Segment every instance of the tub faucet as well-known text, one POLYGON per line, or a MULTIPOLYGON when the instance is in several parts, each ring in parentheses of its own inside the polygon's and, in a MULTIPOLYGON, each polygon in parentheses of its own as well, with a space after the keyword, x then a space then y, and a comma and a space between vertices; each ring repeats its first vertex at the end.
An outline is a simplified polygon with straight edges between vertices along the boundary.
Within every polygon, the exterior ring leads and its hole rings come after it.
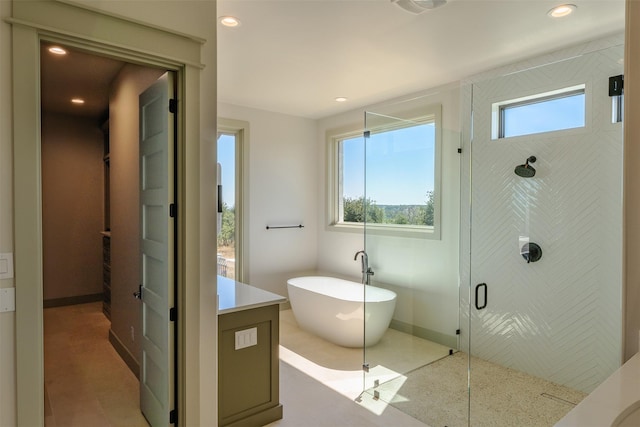
POLYGON ((369 267, 368 262, 368 254, 363 250, 357 251, 353 259, 357 261, 358 255, 361 255, 361 265, 362 279, 362 283, 368 285, 370 284, 370 276, 374 275, 373 270, 369 267))

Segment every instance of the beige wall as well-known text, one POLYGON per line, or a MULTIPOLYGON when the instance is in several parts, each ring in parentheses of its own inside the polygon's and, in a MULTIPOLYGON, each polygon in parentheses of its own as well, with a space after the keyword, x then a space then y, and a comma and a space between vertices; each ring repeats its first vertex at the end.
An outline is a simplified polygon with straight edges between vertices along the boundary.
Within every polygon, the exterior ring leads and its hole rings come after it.
POLYGON ((182 405, 188 417, 187 425, 212 425, 217 419, 217 399, 217 365, 216 264, 209 261, 216 250, 216 204, 210 183, 215 182, 216 172, 215 164, 216 154, 217 117, 216 22, 216 0, 171 0, 157 1, 139 0, 119 1, 97 0, 69 0, 76 3, 141 22, 195 36, 206 40, 201 50, 201 62, 204 66, 203 71, 187 67, 186 73, 191 85, 183 89, 187 92, 199 86, 199 115, 187 113, 184 129, 187 135, 199 129, 199 138, 190 138, 186 140, 185 164, 191 166, 185 172, 185 190, 182 201, 191 208, 185 215, 186 226, 182 233, 188 243, 185 249, 184 265, 193 265, 195 259, 199 258, 199 269, 185 271, 185 301, 187 306, 199 309, 184 313, 185 321, 182 326, 184 339, 190 344, 187 350, 185 371, 182 376, 187 383, 187 390, 182 405), (197 241, 199 249, 196 253, 190 241, 197 241), (199 170, 193 166, 199 162, 199 170))
MULTIPOLYGON (((114 1, 90 0, 67 0, 60 4, 80 3, 94 10, 102 10, 139 22, 151 24, 148 30, 137 30, 128 26, 123 31, 106 33, 105 28, 123 28, 104 18, 76 25, 56 16, 46 25, 75 28, 77 33, 90 40, 110 40, 118 46, 134 46, 156 54, 160 57, 184 58, 188 63, 184 70, 186 83, 181 89, 185 95, 184 133, 187 146, 186 152, 185 219, 192 219, 185 226, 185 252, 184 259, 188 310, 182 314, 185 318, 188 363, 185 368, 186 394, 182 402, 188 425, 213 425, 217 417, 217 405, 210 405, 217 399, 216 374, 216 293, 215 264, 200 264, 215 252, 215 201, 207 188, 215 178, 216 95, 216 0, 114 1), (196 37, 188 47, 184 41, 158 33, 166 41, 156 49, 147 39, 157 26, 196 37), (185 54, 169 54, 179 46, 188 48, 185 54), (198 41, 202 41, 200 60, 196 59, 198 41)), ((0 88, 3 95, 0 100, 0 241, 2 252, 39 253, 39 229, 25 234, 25 224, 39 224, 39 213, 32 209, 14 214, 14 206, 33 202, 33 193, 21 195, 13 193, 13 153, 28 166, 21 170, 30 170, 28 162, 39 163, 39 148, 31 145, 40 122, 34 119, 36 112, 33 85, 38 70, 31 66, 37 58, 32 49, 37 37, 28 27, 15 26, 13 33, 5 19, 10 18, 13 10, 41 19, 41 14, 35 13, 41 3, 28 1, 9 0, 0 2, 0 88), (28 92, 29 98, 17 100, 16 109, 28 114, 13 116, 12 88, 21 93, 28 92), (11 48, 12 40, 18 45, 27 45, 29 54, 11 48), (13 64, 25 71, 21 76, 12 75, 13 64), (13 235, 19 229, 25 241, 14 242, 13 235), (16 129, 34 129, 25 132, 16 129)), ((18 406, 23 419, 40 419, 43 410, 31 401, 42 395, 32 381, 40 375, 37 337, 37 315, 33 315, 33 308, 20 305, 20 312, 0 313, 0 426, 15 426, 18 406), (16 337, 16 317, 21 331, 35 332, 16 337), (21 365, 16 367, 16 348, 22 351, 21 365), (21 371, 22 387, 16 387, 16 370, 21 371), (32 328, 24 321, 34 316, 36 324, 32 328), (36 369, 32 376, 26 375, 33 365, 36 369), (21 396, 21 404, 16 407, 16 395, 21 396), (36 350, 27 353, 26 348, 36 350)), ((38 258, 35 263, 34 274, 27 274, 28 256, 21 255, 16 263, 22 273, 21 283, 39 285, 38 258)), ((24 301, 41 298, 41 287, 24 286, 20 291, 24 301)), ((0 286, 13 287, 15 280, 2 280, 0 286)), ((29 189, 39 188, 33 179, 28 177, 29 189)), ((57 0, 46 0, 41 4, 48 6, 57 0)))
POLYGON ((45 112, 42 117, 42 175, 43 197, 43 295, 46 300, 102 293, 102 238, 100 234, 103 224, 103 134, 95 119, 78 117, 45 112))
POLYGON ((625 303, 623 307, 625 312, 624 359, 627 360, 639 350, 640 318, 640 263, 638 259, 640 252, 640 169, 637 165, 640 161, 640 91, 636 87, 634 80, 640 78, 640 0, 627 0, 625 48, 625 80, 624 84, 625 98, 624 127, 624 226, 624 263, 625 303))
MULTIPOLYGON (((188 142, 200 146, 202 166, 208 165, 216 155, 208 156, 215 145, 216 123, 216 48, 215 1, 119 1, 85 0, 80 2, 141 21, 170 28, 208 39, 202 51, 202 62, 207 66, 201 74, 201 94, 200 117, 190 119, 189 124, 195 124, 201 131, 201 140, 188 142), (153 10, 149 12, 150 4, 153 10)), ((0 252, 11 252, 14 247, 13 185, 12 152, 11 46, 10 25, 3 20, 11 15, 12 1, 0 1, 0 91, 3 95, 0 99, 0 201, 0 252)), ((15 312, 0 313, 0 426, 16 426, 15 342, 15 312)), ((627 227, 626 234, 635 241, 640 241, 640 225, 637 213, 640 207, 640 191, 636 197, 630 190, 640 188, 640 176, 632 177, 638 169, 632 165, 640 161, 640 151, 626 153, 627 172, 626 183, 629 190, 626 195, 627 227)), ((627 88, 626 148, 630 148, 640 131, 639 121, 629 119, 640 101, 632 99, 630 91, 631 64, 635 62, 633 69, 638 69, 639 57, 626 56, 627 88)), ((205 402, 215 403, 215 381, 211 383, 210 378, 215 377, 213 368, 203 372, 200 388, 202 392, 202 408, 198 408, 205 426, 207 419, 216 420, 214 403, 205 407, 205 402)), ((628 320, 633 320, 635 341, 637 345, 637 332, 640 319, 632 319, 640 301, 640 271, 631 272, 636 251, 626 251, 632 262, 627 264, 627 279, 629 283, 634 282, 635 294, 628 285, 627 291, 632 313, 628 313, 628 320)), ((215 330, 203 321, 202 330, 193 331, 200 343, 198 351, 204 360, 215 366, 215 330)), ((205 272, 201 271, 202 289, 200 295, 203 309, 215 298, 215 278, 206 277, 205 272)), ((202 230, 202 235, 216 235, 207 233, 215 222, 215 214, 212 209, 205 213, 207 203, 202 203, 203 219, 210 227, 202 230)), ((631 35, 632 25, 638 25, 640 17, 636 0, 627 0, 635 5, 630 12, 627 29, 631 35)), ((213 169, 202 172, 201 183, 211 182, 215 177, 213 169)), ((0 287, 13 287, 13 279, 0 280, 0 287)), ((215 239, 201 246, 215 245, 215 239)), ((200 315, 202 320, 205 316, 204 311, 200 315)), ((199 370, 205 371, 202 363, 199 370)), ((206 191, 203 184, 202 195, 206 191)))
MULTIPOLYGON (((0 252, 12 252, 14 247, 13 236, 13 177, 12 154, 12 121, 11 48, 10 26, 4 22, 4 18, 11 15, 11 1, 0 1, 0 91, 3 95, 0 99, 0 244, 0 252)), ((15 312, 10 312, 0 313, 0 426, 14 426, 16 422, 16 398, 15 327, 15 312)), ((13 287, 15 283, 13 279, 0 280, 0 288, 13 287)))
POLYGON ((111 312, 111 330, 124 345, 132 356, 138 361, 141 349, 139 335, 141 304, 131 295, 137 290, 140 283, 140 258, 139 167, 138 96, 162 75, 165 71, 126 64, 111 85, 109 112, 110 145, 111 241, 111 285, 112 289, 111 312), (132 339, 131 328, 134 332, 132 339))
POLYGON ((244 179, 248 180, 249 194, 249 209, 245 213, 248 217, 249 247, 243 248, 249 260, 245 282, 281 295, 286 295, 286 279, 317 270, 317 219, 320 211, 317 204, 317 169, 319 165, 315 144, 316 124, 314 120, 233 105, 220 103, 218 116, 250 122, 250 135, 243 148, 248 151, 248 163, 244 179), (294 225, 303 224, 305 228, 286 230, 266 230, 266 225, 294 225))

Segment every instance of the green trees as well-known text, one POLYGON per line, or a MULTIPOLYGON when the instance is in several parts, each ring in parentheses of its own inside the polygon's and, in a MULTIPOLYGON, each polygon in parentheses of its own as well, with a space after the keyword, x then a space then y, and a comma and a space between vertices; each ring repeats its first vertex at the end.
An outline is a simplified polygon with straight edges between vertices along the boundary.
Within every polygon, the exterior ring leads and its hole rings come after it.
POLYGON ((364 222, 366 211, 366 222, 370 223, 389 224, 412 225, 419 225, 434 226, 434 196, 433 191, 428 191, 426 195, 427 199, 424 205, 377 205, 375 201, 369 198, 365 199, 364 197, 354 198, 345 197, 343 200, 343 221, 360 223, 364 222))
POLYGON ((233 246, 235 242, 235 213, 234 208, 229 208, 227 204, 223 202, 222 222, 222 226, 217 238, 218 246, 233 246))
POLYGON ((384 219, 384 212, 381 207, 376 206, 375 201, 368 198, 366 200, 362 197, 356 199, 346 197, 343 201, 343 213, 344 211, 343 220, 346 222, 365 222, 365 210, 366 212, 366 222, 378 223, 382 223, 384 219))
MULTIPOLYGON (((433 191, 428 191, 426 195, 425 205, 377 205, 375 200, 363 197, 355 198, 344 197, 343 202, 343 222, 361 223, 365 222, 365 211, 367 223, 409 225, 419 225, 434 226, 434 196, 433 191)), ((222 226, 217 239, 219 247, 228 246, 233 247, 235 243, 235 209, 223 203, 222 226)))
POLYGON ((420 220, 419 224, 422 224, 432 226, 434 225, 434 195, 433 191, 427 191, 427 198, 426 205, 420 207, 420 220))

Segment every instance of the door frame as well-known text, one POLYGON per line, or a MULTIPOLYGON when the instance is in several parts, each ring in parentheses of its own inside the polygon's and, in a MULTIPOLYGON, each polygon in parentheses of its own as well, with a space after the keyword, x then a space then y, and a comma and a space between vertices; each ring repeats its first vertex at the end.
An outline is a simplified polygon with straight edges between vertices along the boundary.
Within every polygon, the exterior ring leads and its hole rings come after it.
POLYGON ((203 409, 205 400, 217 399, 215 358, 203 362, 200 352, 216 348, 215 337, 208 339, 203 351, 199 326, 203 320, 209 321, 208 331, 217 321, 215 302, 201 302, 201 294, 209 295, 210 289, 200 289, 201 270, 200 201, 201 164, 199 74, 203 66, 200 62, 200 49, 205 40, 143 24, 91 9, 57 1, 31 1, 13 0, 13 16, 7 20, 12 26, 13 106, 14 213, 16 312, 16 393, 18 425, 44 425, 44 380, 43 327, 42 208, 40 112, 40 44, 42 39, 80 48, 94 54, 105 55, 128 62, 163 68, 176 72, 179 104, 177 123, 179 127, 176 177, 178 188, 178 226, 180 233, 178 245, 178 326, 181 338, 177 344, 179 357, 179 423, 186 425, 199 425, 201 416, 209 419, 211 410, 203 409), (202 387, 204 381, 213 381, 214 387, 202 387))

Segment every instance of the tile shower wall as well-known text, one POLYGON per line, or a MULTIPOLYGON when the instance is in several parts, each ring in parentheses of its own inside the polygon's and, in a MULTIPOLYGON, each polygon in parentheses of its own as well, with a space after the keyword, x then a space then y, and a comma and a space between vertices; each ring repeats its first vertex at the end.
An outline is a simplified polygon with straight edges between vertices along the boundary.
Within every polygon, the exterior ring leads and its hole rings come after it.
POLYGON ((621 354, 622 226, 622 124, 611 124, 611 99, 608 95, 608 77, 622 73, 623 46, 604 48, 592 45, 518 65, 522 71, 508 70, 498 77, 477 79, 465 88, 462 105, 473 114, 473 125, 468 113, 463 124, 465 164, 463 182, 471 182, 471 195, 463 190, 463 218, 470 218, 471 223, 462 224, 461 257, 461 319, 463 348, 475 356, 583 391, 589 392, 619 366, 621 354), (497 140, 491 140, 491 103, 586 83, 586 128, 497 140), (543 255, 539 262, 528 264, 520 254, 520 236, 528 237, 542 247, 543 255), (514 174, 514 167, 532 155, 537 156, 535 178, 523 178, 514 174), (479 283, 488 284, 487 309, 476 310, 473 288, 479 283))

